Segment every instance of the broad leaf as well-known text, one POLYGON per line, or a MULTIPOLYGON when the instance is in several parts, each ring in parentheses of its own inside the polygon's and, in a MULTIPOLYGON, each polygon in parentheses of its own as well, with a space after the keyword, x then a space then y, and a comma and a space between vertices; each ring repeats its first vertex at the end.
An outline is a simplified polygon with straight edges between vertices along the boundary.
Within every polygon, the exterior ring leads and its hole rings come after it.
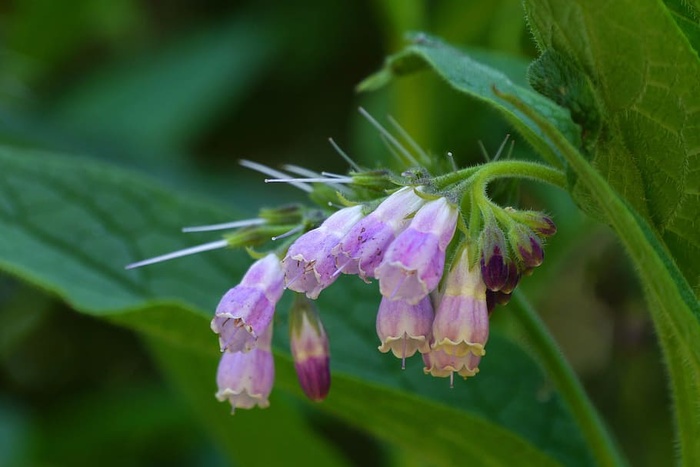
MULTIPOLYGON (((568 112, 550 100, 525 87, 516 84, 503 73, 472 58, 468 54, 427 35, 421 34, 415 36, 412 44, 397 54, 387 58, 383 69, 363 81, 357 88, 361 91, 375 90, 389 83, 392 78, 424 69, 431 68, 457 90, 488 103, 501 112, 508 120, 538 152, 552 164, 561 166, 562 162, 552 149, 551 143, 530 119, 512 105, 497 98, 494 92, 494 87, 503 92, 516 95, 533 108, 546 115, 555 123, 558 129, 577 145, 580 138, 578 127, 574 124, 568 112)), ((481 52, 479 59, 484 59, 487 55, 481 52)))
MULTIPOLYGON (((592 156, 593 164, 610 184, 659 234, 696 293, 700 292, 700 185, 700 60, 661 2, 638 2, 631 0, 611 2, 599 1, 527 0, 525 4, 535 38, 542 49, 554 51, 565 56, 583 71, 593 85, 604 112, 605 130, 596 144, 592 156)), ((582 190, 584 204, 592 195, 582 190)))
MULTIPOLYGON (((123 264, 167 251, 211 240, 211 236, 179 234, 180 225, 222 221, 230 217, 226 210, 182 196, 171 195, 139 177, 85 161, 3 148, 0 153, 4 176, 0 184, 0 227, 4 233, 0 247, 0 267, 57 295, 82 312, 106 318, 133 327, 151 337, 157 356, 171 351, 181 357, 161 358, 167 373, 191 388, 185 391, 195 398, 211 398, 217 353, 215 336, 208 330, 208 320, 221 294, 238 280, 248 262, 242 255, 226 252, 212 252, 132 271, 124 271, 123 264), (177 361, 190 357, 191 365, 177 361)), ((396 359, 375 351, 374 316, 378 300, 377 291, 352 277, 346 277, 323 294, 319 303, 332 341, 334 380, 332 394, 326 402, 317 406, 413 453, 431 464, 454 464, 460 459, 499 464, 510 463, 591 465, 591 459, 567 409, 532 360, 516 346, 495 335, 489 345, 489 354, 482 363, 482 374, 449 390, 446 381, 423 376, 419 359, 410 361, 407 370, 402 372, 396 359)), ((283 307, 276 333, 278 363, 277 388, 299 394, 285 348, 283 307)), ((310 435, 309 450, 325 449, 310 435)), ((227 430, 227 422, 211 422, 221 430, 227 430)), ((209 415, 214 403, 207 399, 209 415)))

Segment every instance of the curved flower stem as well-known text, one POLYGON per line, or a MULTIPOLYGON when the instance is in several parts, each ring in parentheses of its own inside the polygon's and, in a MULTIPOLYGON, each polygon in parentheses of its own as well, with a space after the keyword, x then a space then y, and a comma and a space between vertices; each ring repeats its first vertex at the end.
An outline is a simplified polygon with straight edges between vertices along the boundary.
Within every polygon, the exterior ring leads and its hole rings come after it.
POLYGON ((497 178, 526 178, 551 184, 561 188, 566 188, 566 178, 563 172, 559 170, 543 164, 535 162, 512 160, 491 162, 471 167, 447 174, 443 176, 435 177, 434 182, 440 188, 445 188, 450 185, 467 180, 472 177, 480 183, 486 184, 497 178))
POLYGON ((597 465, 614 466, 627 465, 600 417, 597 411, 592 404, 576 375, 568 363, 542 321, 525 297, 519 290, 514 293, 513 314, 527 333, 532 345, 548 375, 552 378, 562 397, 568 405, 578 423, 589 446, 592 450, 597 465))

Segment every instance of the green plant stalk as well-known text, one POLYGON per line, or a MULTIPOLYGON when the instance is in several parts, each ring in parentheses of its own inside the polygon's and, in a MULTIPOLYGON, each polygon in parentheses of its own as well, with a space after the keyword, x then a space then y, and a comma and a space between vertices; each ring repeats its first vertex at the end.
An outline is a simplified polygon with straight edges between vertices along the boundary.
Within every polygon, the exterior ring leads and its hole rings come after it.
POLYGON ((541 363, 571 410, 591 448, 599 465, 621 466, 626 464, 612 438, 610 433, 606 428, 597 411, 586 394, 577 376, 569 364, 543 322, 521 292, 516 290, 513 310, 513 314, 526 332, 529 340, 541 363))
POLYGON ((485 184, 494 179, 499 178, 525 178, 552 184, 561 188, 566 188, 566 178, 563 172, 547 165, 535 162, 512 160, 507 161, 500 161, 490 162, 456 171, 442 176, 436 177, 434 181, 437 187, 442 189, 458 182, 466 182, 472 177, 480 183, 485 184))
POLYGON ((530 109, 516 97, 499 93, 501 97, 510 102, 535 121, 552 142, 594 197, 627 250, 636 267, 641 280, 644 286, 649 307, 669 371, 681 465, 693 465, 700 457, 700 407, 697 402, 700 398, 700 305, 690 286, 663 245, 658 240, 650 227, 627 205, 578 151, 544 118, 530 109))

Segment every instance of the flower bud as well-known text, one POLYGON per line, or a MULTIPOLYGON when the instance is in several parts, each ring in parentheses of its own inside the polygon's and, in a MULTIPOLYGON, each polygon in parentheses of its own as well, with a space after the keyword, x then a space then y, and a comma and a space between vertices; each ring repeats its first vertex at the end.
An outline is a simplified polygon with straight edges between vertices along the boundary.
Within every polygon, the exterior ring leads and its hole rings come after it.
POLYGON ((506 283, 508 279, 508 273, 507 246, 502 230, 493 223, 489 223, 480 234, 480 240, 482 255, 480 260, 481 272, 484 283, 489 290, 496 291, 501 289, 506 283))
POLYGON ((521 275, 520 271, 518 269, 517 264, 513 261, 509 260, 507 265, 508 269, 508 277, 506 282, 503 286, 500 291, 501 292, 508 294, 512 293, 517 286, 519 282, 521 275))
POLYGON ((403 300, 410 304, 416 304, 436 288, 443 274, 446 250, 455 232, 459 211, 443 197, 425 204, 418 210, 410 225, 391 244, 385 253, 383 261, 375 271, 382 295, 390 300, 403 300))
POLYGON ((525 226, 520 224, 513 224, 508 233, 509 240, 512 248, 523 264, 525 269, 530 269, 538 266, 543 262, 544 256, 544 252, 539 238, 532 230, 525 226))
POLYGON ((409 217, 426 202, 416 194, 413 187, 404 187, 392 194, 385 200, 371 213, 354 225, 332 250, 332 254, 336 257, 336 267, 345 274, 357 274, 363 279, 374 277, 375 269, 381 262, 388 246, 408 225, 410 221, 409 217))
POLYGON ((331 381, 329 360, 330 356, 328 339, 324 328, 314 305, 311 301, 298 294, 290 311, 289 322, 291 350, 299 382, 303 391, 309 399, 318 402, 322 401, 327 395, 330 388, 331 381))
POLYGON ((467 249, 463 247, 459 253, 445 281, 444 290, 438 299, 435 318, 433 325, 433 350, 443 350, 446 354, 461 357, 471 353, 481 356, 485 354, 484 347, 488 338, 489 330, 488 313, 486 299, 486 288, 481 277, 479 267, 476 266, 470 270, 467 249))
POLYGON ((546 237, 552 236, 557 232, 557 228, 551 218, 543 213, 535 211, 517 211, 511 208, 509 211, 510 216, 516 221, 525 225, 534 231, 539 235, 546 237))
POLYGON ((285 275, 286 287, 297 292, 304 293, 311 299, 316 299, 321 291, 330 285, 337 279, 335 259, 331 252, 348 230, 362 218, 362 209, 360 205, 339 210, 326 219, 319 227, 304 234, 291 245, 286 256, 282 262, 285 275))
POLYGON ((383 297, 377 314, 376 325, 377 334, 381 342, 379 349, 383 354, 391 350, 396 357, 402 359, 402 368, 405 368, 405 358, 412 356, 417 351, 424 353, 430 350, 430 340, 434 313, 430 298, 426 297, 414 306, 401 300, 393 301, 383 297))
POLYGON ((272 320, 276 304, 280 299, 283 292, 283 274, 278 257, 274 254, 270 254, 254 263, 244 276, 240 284, 230 290, 224 295, 216 309, 216 313, 211 323, 212 330, 219 335, 221 351, 235 352, 248 351, 255 347, 257 339, 268 327, 272 320))
POLYGON ((228 400, 232 408, 232 413, 238 408, 248 409, 257 406, 264 408, 269 406, 268 398, 274 382, 274 362, 270 347, 272 332, 272 325, 270 324, 265 332, 259 337, 257 346, 248 352, 224 352, 221 357, 217 373, 217 380, 218 390, 215 397, 222 402, 228 400))

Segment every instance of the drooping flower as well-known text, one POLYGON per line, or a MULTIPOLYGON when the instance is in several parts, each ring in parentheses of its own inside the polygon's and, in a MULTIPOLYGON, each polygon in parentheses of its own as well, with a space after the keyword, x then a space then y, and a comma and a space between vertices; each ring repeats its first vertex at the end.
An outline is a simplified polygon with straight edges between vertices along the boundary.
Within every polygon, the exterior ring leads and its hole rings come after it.
POLYGON ((231 352, 248 351, 256 346, 256 342, 263 332, 267 329, 273 318, 275 307, 283 292, 283 273, 279 259, 275 254, 269 254, 252 265, 244 276, 240 284, 228 291, 223 297, 217 307, 216 312, 211 324, 212 330, 218 334, 221 350, 231 352))
POLYGON ((470 353, 463 356, 450 355, 441 350, 434 349, 429 352, 422 355, 424 364, 424 373, 436 377, 450 377, 451 383, 455 372, 465 378, 475 376, 479 371, 478 366, 481 360, 481 356, 470 353))
POLYGON ((256 406, 264 408, 269 406, 268 398, 274 382, 274 363, 271 351, 272 324, 259 336, 256 347, 248 352, 224 352, 221 357, 216 377, 218 388, 216 398, 222 402, 228 400, 232 408, 232 413, 238 408, 250 409, 256 406))
POLYGON ((402 368, 405 368, 405 359, 415 354, 416 351, 423 353, 430 351, 430 340, 434 315, 432 304, 430 298, 426 297, 417 304, 412 305, 404 301, 393 301, 383 297, 380 304, 376 320, 376 328, 381 344, 378 348, 383 353, 391 351, 398 358, 402 358, 402 368))
POLYGON ((485 354, 484 347, 488 339, 489 329, 488 315, 486 299, 486 287, 481 277, 480 268, 475 265, 470 271, 467 247, 462 247, 454 264, 449 272, 444 285, 444 289, 439 296, 435 319, 433 325, 433 350, 443 350, 446 354, 462 357, 470 353, 480 356, 485 354))
POLYGON ((416 213, 409 226, 391 244, 385 253, 383 261, 375 271, 382 295, 390 300, 403 300, 410 304, 416 304, 436 288, 443 274, 446 250, 455 232, 459 212, 456 207, 444 198, 440 198, 427 203, 416 213))
POLYGON ((329 345, 327 336, 315 306, 309 300, 298 295, 290 312, 289 323, 291 351, 300 386, 308 398, 314 401, 319 402, 325 399, 329 391, 331 382, 329 345))
POLYGON ((371 213, 354 225, 331 252, 336 258, 336 265, 339 271, 345 274, 357 274, 363 279, 375 277, 375 268, 381 263, 387 248, 401 231, 407 227, 410 221, 409 216, 415 212, 426 202, 416 194, 413 187, 404 187, 395 192, 386 199, 371 213))
POLYGON ((340 209, 325 220, 319 227, 304 234, 291 245, 282 263, 285 275, 286 287, 297 292, 304 293, 311 299, 316 299, 321 291, 333 283, 338 278, 335 258, 331 252, 348 230, 362 218, 362 205, 340 209))

